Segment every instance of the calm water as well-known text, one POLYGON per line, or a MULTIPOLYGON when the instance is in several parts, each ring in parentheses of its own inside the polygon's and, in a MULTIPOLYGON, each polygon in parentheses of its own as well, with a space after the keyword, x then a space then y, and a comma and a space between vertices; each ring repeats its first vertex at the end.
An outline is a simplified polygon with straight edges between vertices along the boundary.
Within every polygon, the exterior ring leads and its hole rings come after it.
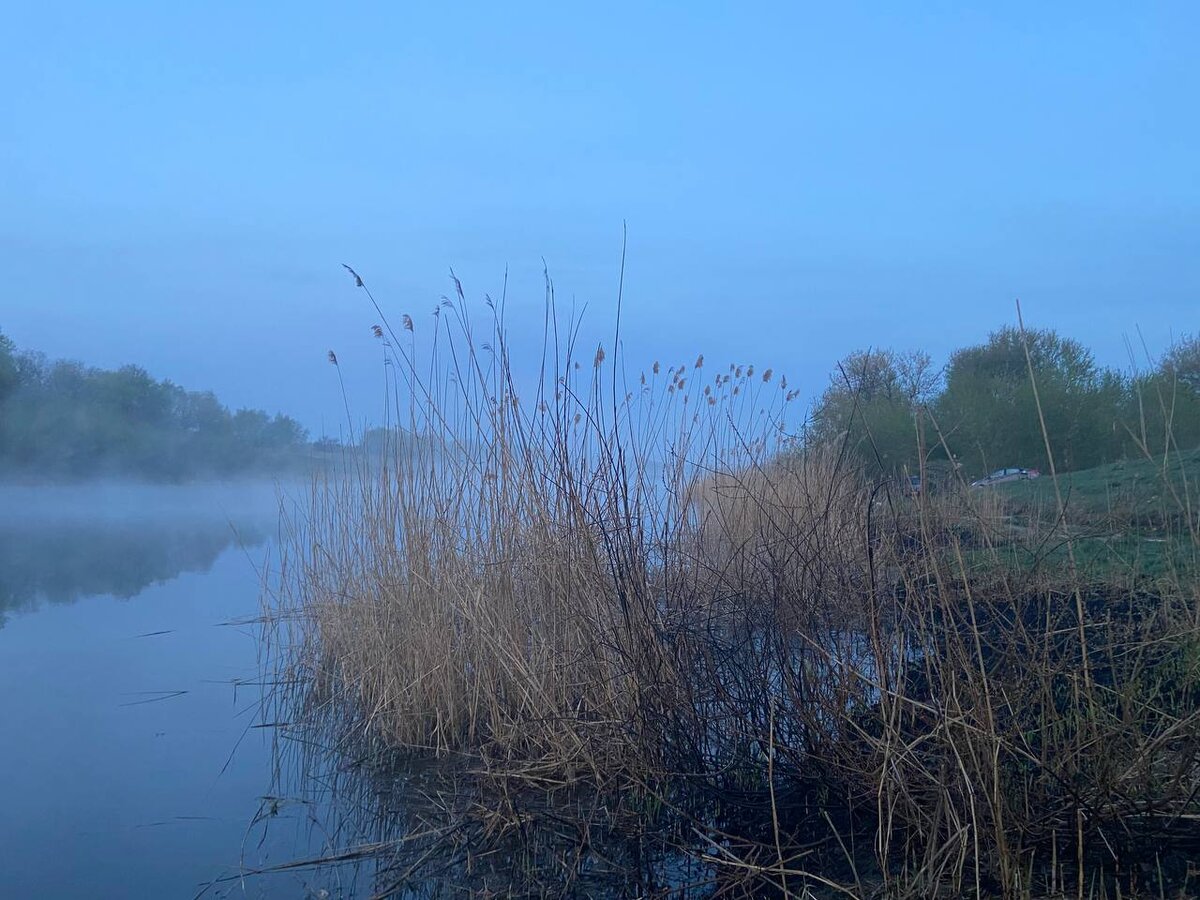
MULTIPOLYGON (((258 640, 253 625, 237 623, 258 613, 260 578, 272 559, 278 500, 271 484, 210 487, 0 488, 0 816, 0 897, 196 897, 206 885, 245 866, 262 867, 308 854, 304 829, 249 829, 271 782, 270 736, 256 724, 258 692, 257 681, 258 640)), ((304 897, 309 891, 302 874, 217 882, 203 896, 304 897)))

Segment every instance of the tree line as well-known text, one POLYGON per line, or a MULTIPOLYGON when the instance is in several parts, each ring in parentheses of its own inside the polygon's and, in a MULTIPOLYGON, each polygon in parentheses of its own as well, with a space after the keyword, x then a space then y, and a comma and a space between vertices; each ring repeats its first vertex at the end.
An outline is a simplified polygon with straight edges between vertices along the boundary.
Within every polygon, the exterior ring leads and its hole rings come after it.
POLYGON ((212 392, 187 391, 167 380, 158 380, 133 364, 109 371, 71 361, 46 359, 41 353, 20 350, 0 332, 0 477, 84 478, 98 476, 125 476, 167 480, 234 475, 277 470, 302 463, 309 447, 307 431, 292 418, 252 409, 228 410, 212 392))
POLYGON ((1200 336, 1184 337, 1144 371, 1123 372, 1098 365, 1092 352, 1081 343, 1052 331, 1005 327, 993 332, 985 343, 957 350, 942 369, 924 352, 871 349, 854 352, 841 361, 814 409, 804 435, 808 444, 838 443, 878 475, 887 477, 925 465, 959 466, 966 475, 978 475, 1010 465, 1048 470, 1047 442, 1059 471, 1083 469, 1123 459, 1160 456, 1166 451, 1200 446, 1200 336))

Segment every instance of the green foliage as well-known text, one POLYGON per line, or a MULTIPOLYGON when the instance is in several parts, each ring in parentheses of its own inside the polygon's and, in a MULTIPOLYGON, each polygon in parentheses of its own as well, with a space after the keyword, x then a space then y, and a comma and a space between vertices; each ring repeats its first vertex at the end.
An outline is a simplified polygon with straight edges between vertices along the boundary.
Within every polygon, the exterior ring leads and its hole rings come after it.
POLYGON ((1200 335, 1188 335, 1173 345, 1164 357, 1160 368, 1163 374, 1193 391, 1200 392, 1200 335))
POLYGON ((98 369, 67 361, 49 362, 38 353, 18 353, 9 340, 0 334, 0 475, 30 475, 55 478, 78 478, 99 475, 122 475, 171 480, 200 476, 221 476, 272 469, 298 462, 307 446, 305 430, 291 418, 252 410, 229 411, 210 393, 189 392, 170 382, 157 380, 135 365, 113 370, 98 369))
POLYGON ((1120 377, 1099 370, 1090 351, 1077 342, 1050 331, 1027 331, 1024 342, 1018 329, 1005 328, 993 333, 986 344, 955 352, 947 369, 946 388, 937 405, 939 420, 955 451, 971 470, 982 472, 1008 465, 1021 465, 1045 469, 1049 466, 1038 408, 1039 401, 1056 464, 1065 469, 1091 467, 1119 454, 1121 441, 1115 429, 1123 391, 1120 377))
POLYGON ((926 354, 875 350, 855 352, 844 359, 815 407, 808 437, 812 444, 844 443, 867 468, 886 478, 951 455, 968 475, 979 475, 1007 465, 1049 469, 1043 426, 1059 471, 1085 469, 1127 458, 1162 456, 1163 452, 1200 446, 1200 339, 1192 337, 1175 344, 1153 371, 1129 377, 1097 365, 1091 352, 1078 342, 1048 330, 1021 331, 1007 326, 991 334, 985 343, 954 352, 943 374, 935 370, 926 354))
POLYGON ((18 373, 15 347, 9 338, 0 331, 0 403, 16 388, 18 382, 18 373))
POLYGON ((1154 371, 1136 376, 1131 385, 1125 419, 1129 424, 1129 438, 1141 455, 1160 455, 1170 449, 1185 449, 1200 445, 1200 336, 1190 336, 1175 344, 1154 371))
POLYGON ((904 470, 915 471, 920 467, 918 429, 923 426, 922 408, 935 393, 939 379, 929 356, 921 352, 903 354, 888 350, 858 351, 843 359, 815 409, 810 430, 810 440, 823 444, 843 444, 871 470, 883 476, 904 470))

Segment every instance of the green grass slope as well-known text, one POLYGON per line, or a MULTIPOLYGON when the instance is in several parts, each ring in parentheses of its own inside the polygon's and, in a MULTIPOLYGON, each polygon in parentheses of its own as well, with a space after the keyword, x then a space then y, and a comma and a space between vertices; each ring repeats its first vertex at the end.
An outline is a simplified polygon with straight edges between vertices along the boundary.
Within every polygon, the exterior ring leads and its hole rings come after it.
POLYGON ((1033 481, 1015 482, 972 490, 993 491, 1002 502, 1016 542, 1038 553, 1044 565, 1058 565, 1069 561, 1068 540, 1082 573, 1106 578, 1121 570, 1135 577, 1183 577, 1200 569, 1200 447, 1153 460, 1124 461, 1059 475, 1058 486, 1064 508, 1060 517, 1054 479, 1046 475, 1033 481))

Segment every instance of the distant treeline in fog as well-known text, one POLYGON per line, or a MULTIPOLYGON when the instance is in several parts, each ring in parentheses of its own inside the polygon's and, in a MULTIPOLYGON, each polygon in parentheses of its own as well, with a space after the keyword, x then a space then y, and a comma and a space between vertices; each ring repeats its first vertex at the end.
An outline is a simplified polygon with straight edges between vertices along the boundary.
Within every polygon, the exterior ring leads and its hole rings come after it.
POLYGON ((69 479, 99 476, 116 476, 166 480, 227 476, 272 471, 303 465, 312 455, 306 430, 292 418, 248 409, 231 412, 210 392, 187 391, 169 381, 156 379, 133 364, 114 370, 97 369, 72 361, 48 360, 40 353, 20 350, 0 332, 0 477, 69 479))

